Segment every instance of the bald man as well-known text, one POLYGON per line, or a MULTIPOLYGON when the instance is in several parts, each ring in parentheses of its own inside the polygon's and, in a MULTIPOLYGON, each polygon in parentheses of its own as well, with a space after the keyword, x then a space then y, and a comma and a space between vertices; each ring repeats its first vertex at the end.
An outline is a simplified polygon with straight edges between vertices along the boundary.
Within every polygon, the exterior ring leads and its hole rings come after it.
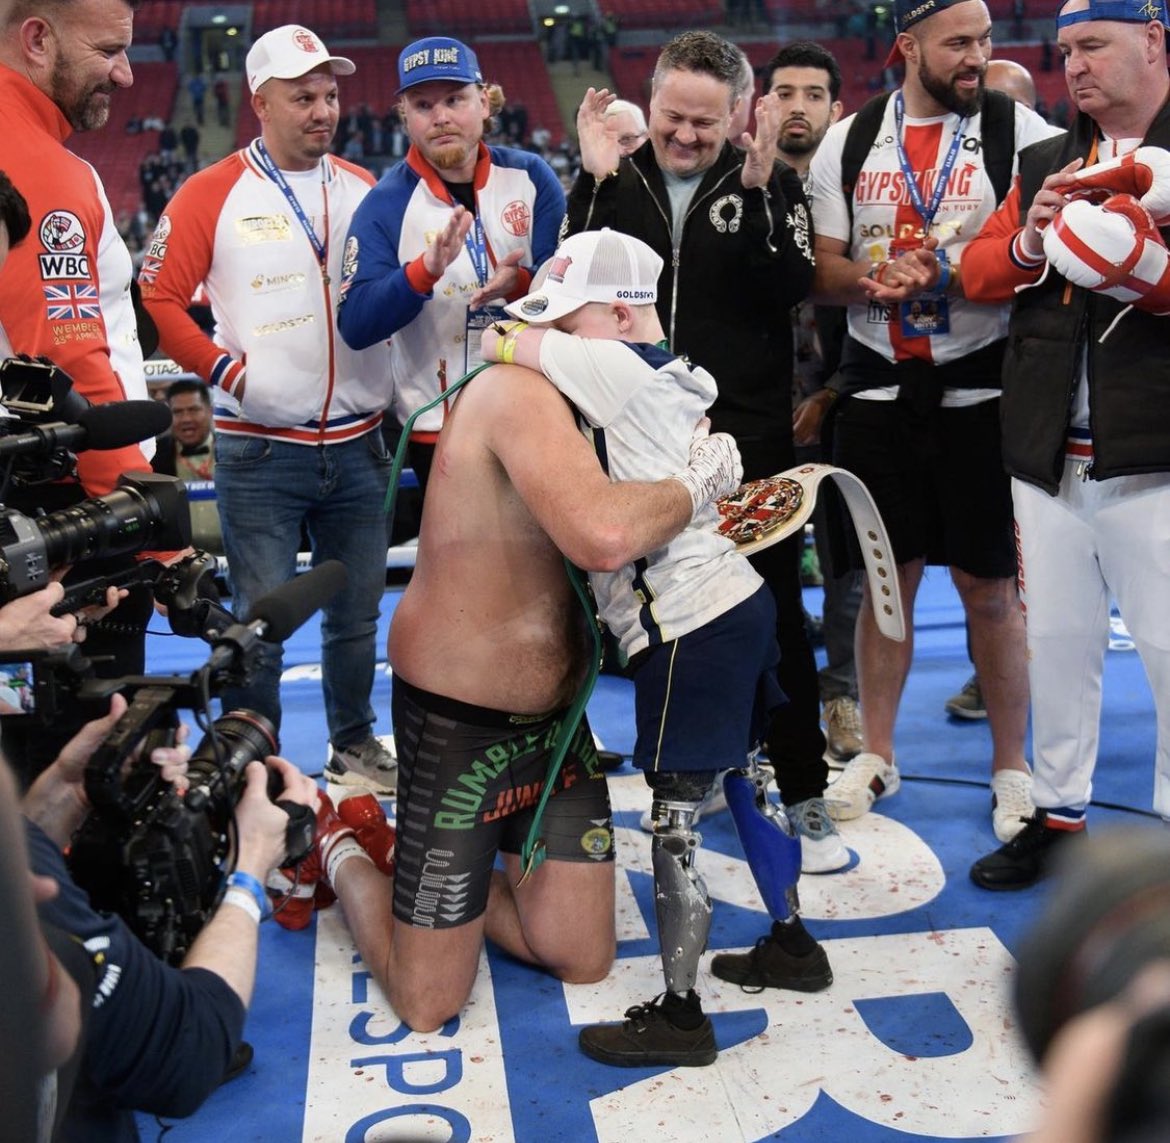
POLYGON ((1035 109, 1036 101, 1036 90, 1033 78, 1027 68, 1013 60, 997 59, 989 62, 986 69, 984 80, 986 88, 1003 92, 1018 103, 1031 109, 1035 109))

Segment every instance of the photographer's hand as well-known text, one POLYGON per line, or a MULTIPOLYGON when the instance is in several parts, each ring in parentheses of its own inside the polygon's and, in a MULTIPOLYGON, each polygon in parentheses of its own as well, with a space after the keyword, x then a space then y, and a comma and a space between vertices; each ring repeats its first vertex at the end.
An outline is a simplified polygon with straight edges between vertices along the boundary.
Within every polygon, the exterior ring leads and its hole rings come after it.
MULTIPOLYGON (((63 747, 56 760, 36 779, 23 800, 22 811, 64 849, 90 808, 84 785, 85 770, 90 758, 127 709, 126 698, 117 694, 111 697, 109 713, 105 717, 89 722, 63 747)), ((176 746, 156 747, 151 754, 151 761, 161 769, 164 780, 173 783, 181 793, 187 787, 186 771, 190 748, 182 744, 186 734, 186 727, 179 727, 176 746)), ((125 764, 132 766, 136 753, 125 764)))
MULTIPOLYGON (((197 937, 183 963, 184 968, 199 967, 215 973, 233 989, 246 1006, 250 1001, 254 985, 259 926, 249 912, 233 904, 230 897, 222 902, 209 922, 197 937)), ((259 762, 251 762, 245 772, 245 788, 235 810, 239 844, 235 865, 236 872, 248 874, 263 885, 268 875, 284 858, 288 814, 271 801, 267 792, 267 770, 259 762)), ((265 762, 284 779, 284 790, 280 797, 316 808, 318 795, 316 784, 286 760, 271 755, 265 762)))
MULTIPOLYGON (((1112 1136, 1107 1123, 1107 1109, 1120 1076, 1130 1034, 1136 1023, 1159 1008, 1170 1006, 1170 962, 1162 960, 1148 964, 1118 997, 1078 1015, 1063 1026, 1053 1039, 1044 1058, 1045 1106, 1039 1130, 1020 1138, 1019 1143, 1103 1143, 1112 1136)), ((1170 1124, 1161 1124, 1162 1132, 1149 1138, 1162 1138, 1170 1129, 1170 1124)))
POLYGON ((64 599, 65 592, 60 583, 53 582, 38 591, 10 601, 0 606, 0 650, 10 651, 27 650, 46 650, 72 642, 80 627, 79 616, 72 614, 54 616, 50 610, 64 599))
MULTIPOLYGON (((235 810, 239 842, 234 868, 253 876, 263 883, 271 872, 284 862, 288 814, 270 799, 267 792, 267 770, 263 764, 250 763, 246 772, 246 787, 235 810)), ((271 755, 265 762, 282 777, 284 790, 277 799, 297 802, 316 809, 318 794, 316 783, 297 769, 290 761, 271 755)))

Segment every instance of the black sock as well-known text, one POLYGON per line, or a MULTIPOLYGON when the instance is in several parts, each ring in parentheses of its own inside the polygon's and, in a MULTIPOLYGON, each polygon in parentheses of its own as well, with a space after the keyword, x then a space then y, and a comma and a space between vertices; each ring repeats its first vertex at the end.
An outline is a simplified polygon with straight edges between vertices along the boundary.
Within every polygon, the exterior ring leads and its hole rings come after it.
POLYGON ((799 917, 794 917, 788 922, 774 922, 772 928, 772 937, 783 950, 793 956, 804 956, 811 952, 816 946, 816 942, 804 927, 799 917))
POLYGON ((705 1018, 698 995, 694 990, 689 990, 686 994, 682 995, 668 991, 663 998, 662 1010, 672 1024, 681 1030, 694 1030, 704 1022, 705 1018))

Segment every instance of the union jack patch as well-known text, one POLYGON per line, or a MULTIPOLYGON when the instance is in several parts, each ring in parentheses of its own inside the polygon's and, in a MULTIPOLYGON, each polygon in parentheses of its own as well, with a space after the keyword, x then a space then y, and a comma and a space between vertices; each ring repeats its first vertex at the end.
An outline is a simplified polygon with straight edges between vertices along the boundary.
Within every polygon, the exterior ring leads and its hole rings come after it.
POLYGON ((100 319, 101 313, 97 287, 91 283, 77 285, 43 285, 42 289, 47 305, 47 318, 52 321, 92 319, 100 319))
POLYGON ((162 270, 163 263, 160 258, 153 257, 148 254, 143 260, 139 276, 140 283, 154 284, 158 273, 162 270))

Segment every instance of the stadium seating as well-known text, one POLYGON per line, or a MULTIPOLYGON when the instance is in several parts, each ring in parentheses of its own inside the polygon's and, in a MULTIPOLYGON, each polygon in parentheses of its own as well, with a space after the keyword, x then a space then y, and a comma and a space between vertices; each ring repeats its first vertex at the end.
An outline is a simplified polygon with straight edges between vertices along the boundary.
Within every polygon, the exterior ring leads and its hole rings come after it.
POLYGON ((708 27, 724 23, 725 17, 723 0, 605 0, 603 7, 609 13, 617 17, 621 27, 626 29, 665 28, 673 30, 708 27))
POLYGON ((442 34, 473 37, 484 34, 533 34, 533 20, 526 0, 406 0, 406 16, 411 33, 417 36, 442 34))
POLYGON ((378 33, 377 0, 296 0, 295 4, 287 0, 255 0, 253 7, 252 29, 254 37, 287 23, 299 23, 311 28, 332 46, 334 42, 349 39, 375 39, 378 33))

